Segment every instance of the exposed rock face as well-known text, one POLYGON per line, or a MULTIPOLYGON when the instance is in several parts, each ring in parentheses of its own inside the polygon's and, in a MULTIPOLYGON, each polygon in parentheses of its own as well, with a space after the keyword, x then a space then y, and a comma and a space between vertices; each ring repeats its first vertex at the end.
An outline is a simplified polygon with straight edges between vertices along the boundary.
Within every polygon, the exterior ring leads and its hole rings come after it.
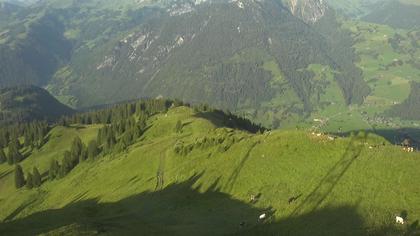
POLYGON ((289 7, 292 14, 300 18, 307 23, 315 23, 325 15, 327 8, 327 4, 323 1, 325 0, 288 0, 289 7))

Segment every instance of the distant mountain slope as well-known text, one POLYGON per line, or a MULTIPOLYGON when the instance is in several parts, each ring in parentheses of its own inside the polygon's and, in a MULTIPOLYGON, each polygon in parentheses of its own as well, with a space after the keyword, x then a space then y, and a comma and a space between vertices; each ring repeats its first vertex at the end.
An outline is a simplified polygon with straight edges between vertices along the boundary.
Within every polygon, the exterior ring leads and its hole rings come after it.
POLYGON ((337 11, 347 16, 355 18, 361 17, 371 12, 372 10, 372 5, 373 5, 378 2, 384 1, 382 0, 327 0, 328 4, 332 7, 337 11))
POLYGON ((420 120, 420 83, 413 82, 411 85, 411 91, 409 97, 401 104, 396 105, 391 109, 388 112, 389 115, 396 117, 400 117, 404 119, 411 120, 420 120))
POLYGON ((406 0, 408 1, 390 1, 384 3, 380 2, 374 6, 374 10, 370 12, 367 16, 363 17, 363 20, 375 23, 389 25, 396 28, 415 29, 420 29, 420 0, 411 0, 413 1, 406 0))
MULTIPOLYGON (((344 1, 338 1, 334 4, 319 0, 205 1, 168 0, 164 1, 104 0, 69 1, 65 0, 44 0, 14 12, 9 28, 0 31, 0 87, 18 84, 34 84, 45 87, 60 100, 75 107, 89 107, 93 105, 118 102, 141 97, 161 97, 176 98, 195 103, 204 102, 223 109, 227 109, 270 127, 293 127, 299 124, 314 126, 314 120, 334 120, 360 127, 370 126, 360 114, 366 112, 373 116, 372 109, 382 109, 378 114, 406 98, 409 82, 415 80, 416 72, 412 68, 417 67, 417 33, 367 24, 361 20, 351 23, 336 15, 334 9, 344 1), (392 76, 404 77, 404 83, 383 83, 378 87, 371 81, 379 76, 391 77, 390 70, 394 72, 392 76), (354 107, 366 102, 371 95, 387 98, 385 107, 379 107, 375 101, 369 100, 370 107, 354 107), (408 37, 401 42, 402 50, 395 47, 400 34, 408 37), (394 60, 401 60, 406 68, 400 72, 400 68, 394 60), (378 46, 392 44, 386 51, 378 46), (400 85, 404 90, 393 90, 400 85), (386 43, 387 36, 393 38, 386 43), (398 92, 397 100, 394 95, 398 92)), ((376 1, 354 1, 355 5, 368 5, 376 1)), ((336 130, 343 125, 337 123, 331 126, 336 130)), ((370 7, 372 11, 381 9, 370 7)))
POLYGON ((4 125, 10 123, 27 121, 38 120, 50 120, 58 118, 63 115, 67 115, 73 113, 72 109, 64 105, 59 102, 45 90, 34 86, 21 86, 17 87, 7 88, 0 90, 0 124, 4 125))
POLYGON ((64 37, 64 24, 58 19, 62 16, 57 12, 56 14, 38 15, 31 15, 30 19, 26 19, 21 22, 17 20, 12 26, 0 33, 0 87, 7 87, 17 85, 26 84, 45 85, 51 78, 59 67, 64 63, 68 62, 72 48, 71 42, 64 37))
POLYGON ((91 0, 80 2, 61 0, 45 0, 24 8, 11 25, 0 37, 0 87, 22 84, 32 84, 46 86, 50 92, 77 107, 84 107, 142 97, 155 97, 160 96, 178 98, 197 103, 203 102, 237 112, 246 113, 248 117, 268 125, 277 124, 279 119, 285 125, 307 117, 314 111, 326 109, 332 104, 338 104, 343 107, 350 104, 360 104, 369 93, 369 88, 363 80, 361 71, 353 63, 358 59, 352 48, 351 36, 341 28, 332 9, 328 8, 324 1, 317 0, 213 1, 188 1, 184 0, 152 1, 103 1, 91 0))
MULTIPOLYGON (((269 0, 261 2, 248 0, 231 2, 221 1, 197 4, 179 1, 164 8, 144 8, 126 13, 103 11, 104 19, 94 23, 88 19, 84 20, 78 25, 71 25, 67 27, 78 29, 74 33, 76 40, 74 53, 68 66, 61 68, 55 75, 48 89, 54 94, 60 96, 75 96, 78 100, 77 107, 124 100, 130 98, 163 96, 182 99, 194 102, 205 102, 215 106, 249 114, 255 120, 269 124, 275 119, 287 121, 306 116, 315 110, 320 109, 323 95, 331 91, 338 94, 331 103, 346 105, 361 103, 369 90, 361 76, 361 72, 353 63, 357 59, 351 48, 352 44, 350 36, 340 29, 333 12, 328 10, 325 5, 306 1, 297 1, 293 12, 288 5, 284 5, 277 1, 269 0), (129 24, 121 19, 136 16, 129 24), (313 63, 326 69, 314 71, 313 63), (328 73, 316 79, 316 74, 328 73), (91 34, 97 30, 106 33, 91 34), (88 26, 82 22, 92 22, 88 26)), ((76 11, 72 16, 79 18, 90 16, 76 11)))
POLYGON ((7 2, 4 2, 0 1, 0 41, 1 43, 2 34, 4 34, 4 32, 2 32, 2 28, 5 27, 9 26, 10 21, 14 20, 13 19, 14 14, 21 10, 22 8, 19 6, 18 5, 7 2))

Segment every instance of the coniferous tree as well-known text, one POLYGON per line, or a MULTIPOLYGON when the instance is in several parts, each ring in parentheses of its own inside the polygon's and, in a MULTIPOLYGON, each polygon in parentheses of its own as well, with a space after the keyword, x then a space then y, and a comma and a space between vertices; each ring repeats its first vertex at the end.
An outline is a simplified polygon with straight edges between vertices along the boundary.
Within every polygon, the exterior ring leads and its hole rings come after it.
POLYGON ((136 124, 133 129, 133 139, 135 140, 141 137, 143 133, 143 131, 140 126, 141 125, 136 124))
POLYGON ((52 180, 58 177, 59 176, 60 168, 59 164, 58 164, 57 160, 53 160, 50 165, 49 172, 49 179, 52 180))
POLYGON ((0 164, 2 164, 6 162, 7 161, 7 157, 6 154, 5 154, 3 149, 1 147, 0 149, 0 164))
POLYGON ((133 140, 133 133, 131 131, 127 131, 127 133, 126 131, 122 138, 122 142, 124 143, 126 147, 132 144, 133 140))
POLYGON ((10 143, 7 157, 8 164, 12 165, 13 164, 18 163, 23 160, 23 156, 22 155, 19 151, 15 143, 11 142, 13 143, 10 143))
POLYGON ((23 148, 22 147, 20 141, 19 142, 18 138, 14 138, 13 140, 12 138, 11 145, 12 145, 17 149, 23 148))
POLYGON ((59 175, 61 178, 68 174, 70 172, 74 165, 73 164, 73 158, 72 154, 68 151, 67 150, 64 154, 64 157, 62 163, 60 167, 60 170, 59 175))
POLYGON ((7 157, 7 162, 9 165, 13 165, 14 161, 13 154, 11 154, 10 149, 9 149, 7 157))
POLYGON ((15 186, 17 189, 22 188, 25 184, 25 180, 24 176, 23 171, 20 165, 16 165, 15 168, 15 186))
POLYGON ((24 145, 25 147, 29 147, 33 142, 33 140, 31 134, 29 130, 29 127, 27 131, 25 131, 24 136, 24 145))
POLYGON ((26 182, 26 186, 28 189, 32 189, 34 187, 33 184, 33 177, 31 173, 29 172, 27 175, 26 182))
POLYGON ((84 161, 87 160, 88 156, 88 148, 83 145, 83 146, 79 159, 79 163, 84 161))
POLYGON ((37 145, 38 150, 40 148, 44 145, 46 140, 44 138, 40 138, 42 139, 38 140, 37 145))
POLYGON ((83 149, 83 144, 80 138, 78 136, 73 140, 72 145, 70 150, 71 156, 71 163, 75 165, 77 165, 78 162, 83 149))
POLYGON ((61 117, 58 121, 57 124, 64 127, 67 127, 67 122, 65 117, 61 117))
POLYGON ((35 166, 33 169, 33 187, 40 187, 42 182, 42 179, 40 174, 37 168, 35 166))
POLYGON ((105 148, 107 151, 111 151, 115 144, 116 144, 116 140, 114 132, 113 133, 112 129, 109 129, 109 132, 108 132, 106 137, 105 148))
POLYGON ((182 124, 180 120, 178 120, 175 127, 175 131, 176 133, 180 133, 182 130, 182 124))
POLYGON ((103 143, 104 137, 103 139, 104 128, 102 128, 98 130, 97 138, 97 142, 101 144, 103 143))
POLYGON ((99 154, 99 150, 97 142, 94 140, 93 140, 89 142, 87 150, 89 151, 87 151, 88 157, 88 159, 93 159, 99 154))

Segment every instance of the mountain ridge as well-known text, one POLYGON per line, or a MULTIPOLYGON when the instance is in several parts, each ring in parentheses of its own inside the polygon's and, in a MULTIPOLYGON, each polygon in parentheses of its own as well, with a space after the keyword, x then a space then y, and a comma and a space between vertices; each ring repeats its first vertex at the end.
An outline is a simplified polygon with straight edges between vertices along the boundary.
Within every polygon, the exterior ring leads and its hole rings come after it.
POLYGON ((74 111, 70 108, 60 103, 44 89, 28 85, 26 86, 19 86, 0 89, 0 123, 2 126, 10 124, 30 122, 36 120, 54 121, 62 116, 72 114, 74 111))

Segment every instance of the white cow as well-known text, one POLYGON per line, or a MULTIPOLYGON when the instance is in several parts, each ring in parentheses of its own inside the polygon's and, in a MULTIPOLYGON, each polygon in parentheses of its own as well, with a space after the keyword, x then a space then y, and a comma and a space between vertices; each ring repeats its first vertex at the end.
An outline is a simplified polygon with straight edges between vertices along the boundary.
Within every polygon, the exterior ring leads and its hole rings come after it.
POLYGON ((396 216, 396 223, 400 224, 404 224, 404 219, 402 217, 398 216, 396 216))
POLYGON ((261 214, 259 217, 259 220, 264 220, 265 219, 267 215, 264 213, 265 214, 261 214))

